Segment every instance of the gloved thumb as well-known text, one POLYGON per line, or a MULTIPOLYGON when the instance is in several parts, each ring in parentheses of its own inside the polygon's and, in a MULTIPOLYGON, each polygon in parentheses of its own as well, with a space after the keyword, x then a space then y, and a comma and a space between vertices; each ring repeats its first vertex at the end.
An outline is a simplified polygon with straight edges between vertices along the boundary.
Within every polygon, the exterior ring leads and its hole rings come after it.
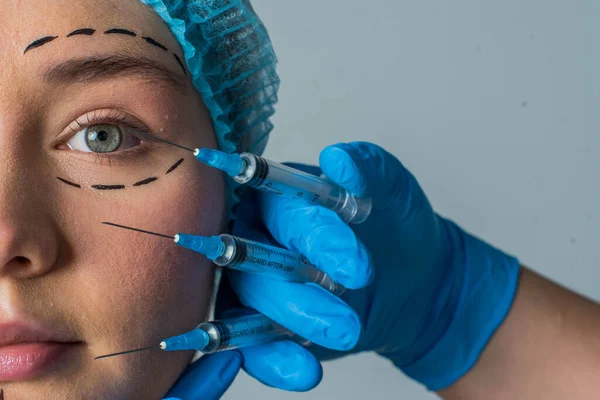
POLYGON ((372 198, 374 207, 391 207, 397 210, 400 202, 408 202, 406 209, 411 209, 411 201, 418 200, 410 197, 416 194, 413 189, 418 188, 415 179, 399 160, 382 148, 374 144, 365 142, 352 142, 332 145, 323 150, 320 156, 320 165, 324 173, 328 178, 358 197, 372 198))

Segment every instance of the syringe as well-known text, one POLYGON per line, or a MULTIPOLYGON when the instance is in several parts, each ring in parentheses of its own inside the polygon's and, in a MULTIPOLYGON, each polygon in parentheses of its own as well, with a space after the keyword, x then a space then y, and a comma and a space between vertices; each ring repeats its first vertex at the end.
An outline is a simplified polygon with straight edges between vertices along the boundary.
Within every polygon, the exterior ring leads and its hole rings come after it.
POLYGON ((303 283, 312 283, 320 286, 337 296, 342 295, 346 289, 343 285, 336 283, 324 272, 313 265, 304 257, 287 250, 226 234, 211 237, 197 235, 181 234, 171 236, 108 222, 102 224, 171 239, 180 246, 202 254, 211 260, 218 266, 247 272, 260 274, 287 281, 303 283))
POLYGON ((191 350, 200 351, 207 354, 265 343, 283 339, 290 339, 305 343, 307 342, 268 318, 260 314, 252 314, 250 315, 218 321, 211 321, 202 323, 195 329, 184 334, 165 339, 159 345, 100 356, 94 359, 99 359, 153 349, 161 349, 165 351, 186 351, 191 350))
POLYGON ((236 183, 296 200, 300 200, 312 205, 318 205, 333 210, 347 223, 359 224, 367 220, 372 208, 372 199, 357 198, 341 187, 327 180, 284 165, 250 153, 230 154, 217 150, 203 148, 194 150, 194 154, 198 160, 209 166, 222 170, 232 177, 236 183))
POLYGON ((168 144, 187 151, 193 152, 196 159, 210 166, 226 172, 239 184, 290 198, 296 200, 300 200, 312 205, 318 205, 333 210, 347 223, 358 224, 364 222, 370 214, 372 209, 372 199, 355 197, 343 188, 327 180, 281 164, 250 153, 230 154, 211 149, 192 149, 143 132, 136 131, 137 135, 168 144))

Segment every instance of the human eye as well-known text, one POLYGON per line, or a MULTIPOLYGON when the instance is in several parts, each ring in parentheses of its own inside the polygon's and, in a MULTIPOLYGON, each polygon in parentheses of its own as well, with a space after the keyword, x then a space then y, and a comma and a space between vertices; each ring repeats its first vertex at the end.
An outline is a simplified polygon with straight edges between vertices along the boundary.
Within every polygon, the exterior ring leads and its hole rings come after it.
POLYGON ((124 150, 135 147, 140 141, 119 125, 113 124, 99 124, 87 127, 77 133, 67 144, 70 149, 84 152, 103 153, 112 153, 120 150, 124 150))
POLYGON ((135 118, 120 110, 97 110, 81 116, 69 126, 67 134, 69 139, 61 144, 57 149, 75 151, 83 153, 87 153, 104 158, 119 157, 141 150, 144 142, 141 138, 148 134, 148 129, 139 121, 135 118))

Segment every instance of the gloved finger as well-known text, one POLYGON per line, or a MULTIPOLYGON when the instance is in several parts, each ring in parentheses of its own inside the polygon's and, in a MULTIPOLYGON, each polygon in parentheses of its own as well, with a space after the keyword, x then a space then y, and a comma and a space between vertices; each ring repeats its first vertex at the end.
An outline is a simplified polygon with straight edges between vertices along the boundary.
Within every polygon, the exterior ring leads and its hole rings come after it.
POLYGON ((231 228, 231 233, 236 236, 266 244, 280 246, 271 235, 262 220, 262 216, 259 210, 259 196, 260 192, 255 190, 248 190, 242 197, 240 203, 236 204, 235 215, 235 219, 231 228))
POLYGON ((339 298, 317 286, 275 280, 259 274, 250 274, 237 271, 229 271, 228 275, 232 286, 244 306, 254 309, 281 325, 313 343, 335 350, 348 351, 354 348, 360 337, 361 331, 361 324, 358 316, 354 310, 339 298))
MULTIPOLYGON (((307 257, 309 261, 324 271, 335 281, 351 289, 363 288, 372 280, 372 266, 369 255, 365 247, 356 237, 353 232, 335 213, 311 206, 299 201, 290 200, 274 195, 262 195, 255 191, 250 191, 245 193, 236 210, 237 218, 233 227, 234 235, 268 244, 281 244, 307 257), (302 210, 313 210, 324 218, 314 218, 312 223, 302 225, 302 210), (263 215, 256 211, 262 203, 263 215), (279 243, 274 243, 271 236, 275 236, 279 243), (260 217, 272 217, 264 221, 260 217), (260 197, 268 199, 263 202, 260 197)), ((320 168, 311 166, 285 163, 292 167, 313 174, 321 175, 320 168)))
POLYGON ((257 211, 258 197, 258 191, 250 188, 246 188, 245 191, 240 194, 240 201, 235 205, 233 210, 235 215, 234 226, 240 221, 249 226, 253 226, 260 223, 260 215, 257 211))
POLYGON ((230 309, 224 310, 222 314, 220 316, 220 320, 224 320, 234 318, 256 314, 256 311, 252 309, 248 308, 232 308, 230 309))
POLYGON ((287 199, 271 194, 262 194, 261 199, 261 208, 264 222, 270 233, 279 243, 293 251, 303 254, 308 260, 326 273, 335 281, 350 289, 358 289, 366 286, 373 280, 373 266, 370 255, 366 247, 349 226, 345 224, 335 212, 324 208, 305 204, 301 202, 287 199))
MULTIPOLYGON (((286 340, 237 349, 244 358, 243 368, 247 373, 265 385, 289 391, 307 391, 312 389, 320 383, 322 376, 322 366, 312 353, 297 343, 286 340)), ((256 313, 256 310, 247 309, 229 309, 223 313, 222 318, 232 318, 256 313)))
POLYGON ((391 207, 397 207, 397 201, 402 197, 398 196, 404 193, 406 201, 411 201, 410 194, 410 185, 415 184, 416 180, 397 158, 380 147, 374 144, 363 142, 354 142, 352 143, 342 143, 330 146, 323 150, 320 156, 320 165, 325 175, 330 179, 346 189, 355 196, 372 198, 375 206, 387 205, 391 207))
POLYGON ((232 235, 239 237, 249 240, 258 242, 274 246, 280 246, 273 238, 263 225, 259 226, 258 224, 248 225, 245 221, 241 220, 237 220, 234 225, 232 231, 232 235))
POLYGON ((323 375, 322 366, 312 353, 298 344, 291 341, 279 341, 271 343, 239 349, 244 358, 244 369, 248 374, 267 386, 289 391, 304 392, 315 388, 321 381, 323 375))
POLYGON ((199 360, 188 367, 182 376, 175 385, 169 392, 164 400, 212 400, 220 399, 230 386, 241 369, 243 360, 242 356, 239 352, 234 350, 204 356, 199 360))

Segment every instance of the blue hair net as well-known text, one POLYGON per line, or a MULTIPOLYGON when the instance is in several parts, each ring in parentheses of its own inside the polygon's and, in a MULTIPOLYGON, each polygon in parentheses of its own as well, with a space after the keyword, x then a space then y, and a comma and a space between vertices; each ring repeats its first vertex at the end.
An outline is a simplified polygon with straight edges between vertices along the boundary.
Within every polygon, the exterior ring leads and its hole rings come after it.
MULTIPOLYGON (((145 4, 151 6, 168 25, 182 47, 187 65, 193 81, 211 115, 219 147, 224 152, 250 152, 260 155, 264 150, 273 127, 270 118, 274 113, 280 81, 275 69, 277 61, 268 33, 248 0, 140 0, 145 4)), ((231 207, 238 201, 234 188, 233 180, 229 179, 228 204, 229 218, 233 218, 231 207)), ((214 289, 209 310, 212 318, 214 313, 217 290, 214 289)), ((216 269, 214 287, 219 285, 221 270, 216 269)), ((198 351, 192 361, 196 360, 202 355, 198 351)))
POLYGON ((211 115, 220 150, 228 152, 245 151, 260 154, 264 151, 270 133, 273 128, 270 118, 274 113, 280 81, 275 69, 277 60, 267 32, 248 0, 140 0, 155 10, 169 26, 181 45, 195 86, 199 91, 211 115))

